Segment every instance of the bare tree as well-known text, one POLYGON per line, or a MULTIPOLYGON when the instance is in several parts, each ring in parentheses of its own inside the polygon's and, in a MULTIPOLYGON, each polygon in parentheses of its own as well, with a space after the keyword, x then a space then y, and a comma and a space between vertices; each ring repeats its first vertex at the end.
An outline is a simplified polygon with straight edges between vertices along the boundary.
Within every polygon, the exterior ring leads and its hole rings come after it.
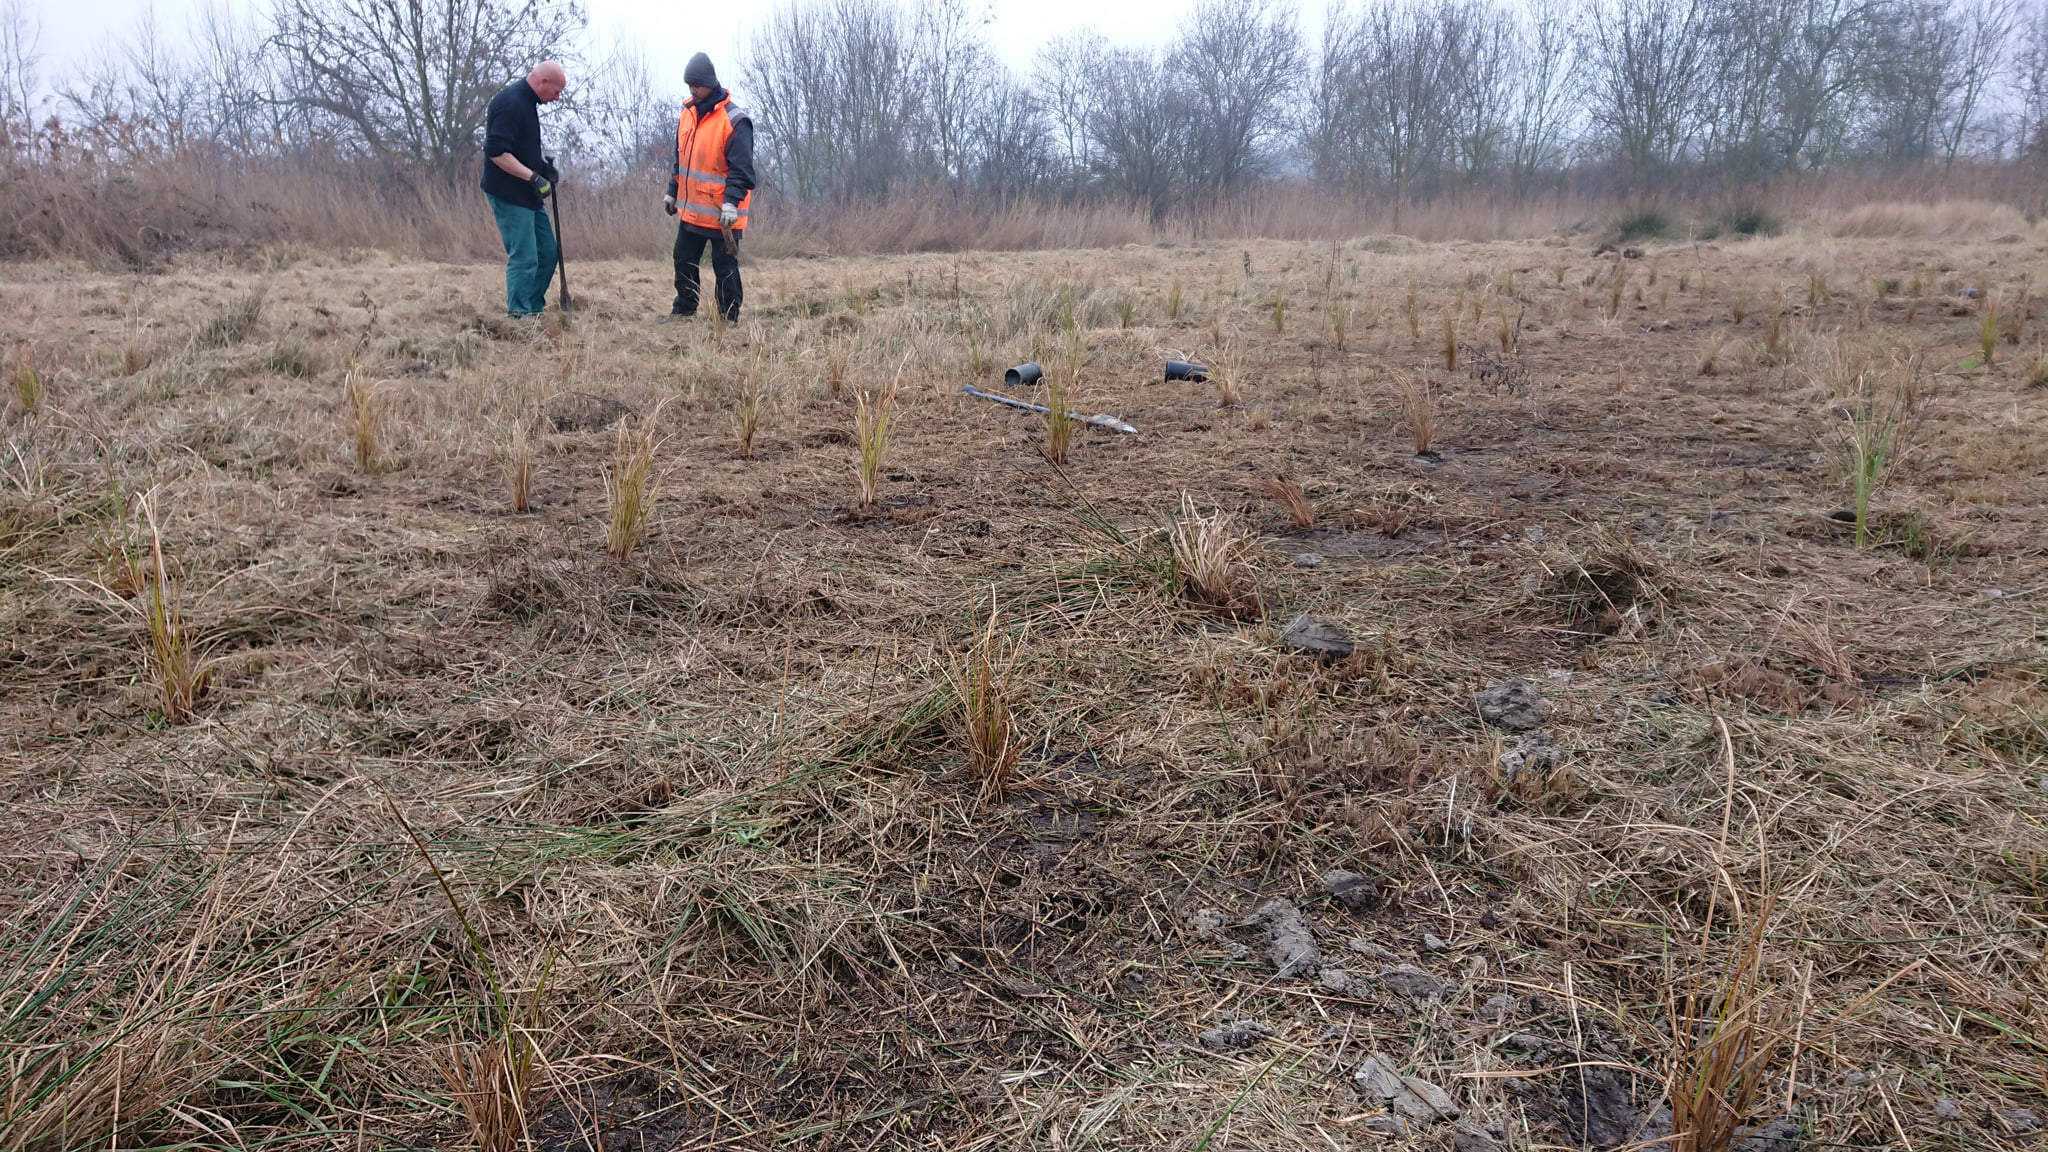
POLYGON ((1456 91, 1450 109, 1452 159, 1465 183, 1477 183, 1498 169, 1508 137, 1507 112, 1513 101, 1512 71, 1517 61, 1517 27, 1508 11, 1486 0, 1469 0, 1444 12, 1446 49, 1456 62, 1456 91))
POLYGON ((1005 201, 1040 189, 1054 180, 1059 171, 1050 119, 1030 88, 1005 72, 985 89, 975 107, 968 130, 969 152, 975 189, 981 193, 1005 201))
POLYGON ((1953 163, 1977 122, 1989 91, 2003 73, 2019 18, 2018 0, 1960 0, 1954 13, 1963 25, 1954 82, 1942 126, 1941 144, 1944 163, 1953 163))
POLYGON ((1741 181, 1764 177, 1774 166, 1779 86, 1797 44, 1797 0, 1713 0, 1707 6, 1707 32, 1712 48, 1699 97, 1700 140, 1698 150, 1701 158, 1719 166, 1723 173, 1741 181))
POLYGON ((273 149, 291 147, 299 122, 279 84, 272 56, 265 50, 266 31, 252 15, 240 16, 224 2, 207 1, 195 14, 190 31, 193 50, 192 67, 198 86, 193 114, 199 122, 194 128, 227 157, 249 157, 273 149))
POLYGON ((906 148, 919 98, 910 28, 900 9, 884 0, 817 0, 778 8, 755 34, 741 73, 756 112, 757 142, 772 178, 799 200, 877 198, 888 193, 906 171, 906 148))
POLYGON ((2037 0, 2031 10, 2024 14, 2015 66, 2021 116, 2019 136, 2023 150, 2039 165, 2048 171, 2048 0, 2037 0))
POLYGON ((1780 69, 1775 138, 1777 168, 1822 168, 1844 157, 1857 108, 1872 81, 1873 46, 1889 0, 1787 0, 1795 14, 1795 40, 1780 69))
POLYGON ((1519 22, 1505 119, 1508 138, 1506 159, 1511 187, 1518 197, 1527 194, 1543 172, 1564 167, 1583 108, 1585 85, 1581 76, 1579 47, 1582 41, 1577 11, 1568 0, 1529 0, 1519 22))
POLYGON ((960 188, 968 173, 971 126, 992 85, 1006 78, 1006 69, 994 59, 981 34, 991 18, 986 0, 927 0, 916 11, 913 21, 914 68, 920 105, 914 131, 917 166, 927 182, 960 188))
POLYGON ((1183 27, 1168 56, 1168 67, 1178 74, 1197 114, 1193 125, 1197 178, 1218 195, 1263 173, 1274 149, 1291 133, 1291 91, 1301 78, 1302 46, 1293 9, 1268 0, 1202 0, 1183 27))
POLYGON ((1631 186, 1642 191, 1687 155, 1700 126, 1701 97, 1711 64, 1710 14, 1702 0, 1600 0, 1592 10, 1588 40, 1593 71, 1591 116, 1628 172, 1631 186))
POLYGON ((601 60, 580 69, 575 83, 563 99, 561 151, 586 172, 608 172, 631 177, 657 176, 664 181, 672 168, 677 114, 685 99, 660 85, 644 53, 637 42, 618 40, 601 60))
POLYGON ((1163 218, 1180 197, 1190 171, 1191 137, 1195 127, 1190 94, 1176 71, 1150 50, 1122 48, 1103 51, 1087 60, 1086 86, 1094 94, 1086 115, 1093 173, 1105 190, 1146 207, 1155 219, 1163 218))
POLYGON ((23 0, 0 0, 0 155, 31 152, 35 128, 35 111, 40 89, 41 27, 23 0))
POLYGON ((1326 19, 1308 149, 1320 180, 1359 191, 1383 182, 1393 197, 1396 224, 1417 180, 1446 165, 1457 128, 1453 107, 1462 90, 1464 61, 1456 57, 1463 24, 1460 9, 1449 0, 1379 3, 1354 13, 1333 7, 1326 19))
POLYGON ((289 100, 301 108, 340 124, 357 145, 397 173, 422 172, 452 183, 475 152, 487 104, 498 89, 545 58, 560 55, 586 20, 575 2, 546 3, 541 0, 277 0, 271 42, 287 71, 289 100))
POLYGON ((1065 190, 1075 192, 1094 164, 1086 117, 1097 96, 1088 90, 1087 77, 1095 73, 1095 59, 1108 49, 1106 42, 1098 33, 1084 30, 1054 37, 1041 47, 1032 70, 1033 86, 1048 117, 1064 175, 1065 190))

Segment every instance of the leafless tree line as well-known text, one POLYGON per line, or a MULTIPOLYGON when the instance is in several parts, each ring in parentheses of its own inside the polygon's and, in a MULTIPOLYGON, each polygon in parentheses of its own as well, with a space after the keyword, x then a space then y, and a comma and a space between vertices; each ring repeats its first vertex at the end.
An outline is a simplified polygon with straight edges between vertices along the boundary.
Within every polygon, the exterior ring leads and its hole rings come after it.
MULTIPOLYGON (((1313 37, 1285 0, 1200 0, 1163 48, 1116 46, 1084 31, 1049 41, 1026 75, 1006 67, 990 43, 989 14, 973 0, 789 0, 763 17, 733 85, 754 116, 766 178, 795 201, 869 203, 893 197, 1114 197, 1164 213, 1230 203, 1275 178, 1305 179, 1335 192, 1389 198, 1397 205, 1474 188, 1524 197, 1567 182, 1640 192, 1687 184, 1714 186, 1861 164, 1948 164, 1963 156, 2048 157, 2048 0, 1333 0, 1313 37)), ((0 0, 0 157, 33 161, 88 147, 107 159, 179 151, 239 161, 295 157, 361 163, 376 181, 465 180, 475 157, 484 105, 497 87, 546 55, 573 60, 578 77, 553 132, 583 164, 621 177, 663 167, 678 99, 632 49, 590 53, 576 0, 278 0, 259 15, 242 15, 214 0, 181 38, 145 24, 72 76, 41 77, 31 0, 0 0)))
POLYGON ((771 171, 798 199, 867 199, 914 187, 1003 195, 1098 190, 1166 212, 1179 205, 1225 203, 1267 177, 1292 174, 1335 190, 1407 200, 1478 186, 1524 195, 1570 179, 1641 191, 1683 182, 1724 184, 1863 163, 1950 163, 1962 156, 2047 156, 2048 1, 2040 0, 1395 0, 1332 3, 1313 42, 1279 0, 1199 3, 1164 49, 1113 46, 1086 32, 1049 42, 1024 83, 996 64, 963 0, 795 0, 757 34, 746 74, 771 171))
POLYGON ((201 6, 183 35, 169 34, 148 13, 128 35, 111 40, 69 76, 43 76, 34 10, 27 0, 0 0, 0 159, 61 162, 87 155, 114 166, 152 157, 198 154, 223 163, 291 159, 360 166, 354 175, 366 185, 463 180, 472 177, 485 108, 494 92, 544 57, 575 59, 582 85, 555 115, 566 146, 614 169, 649 163, 652 140, 671 131, 677 101, 655 83, 645 59, 628 48, 597 57, 583 50, 584 12, 573 0, 278 0, 259 13, 213 0, 201 6))

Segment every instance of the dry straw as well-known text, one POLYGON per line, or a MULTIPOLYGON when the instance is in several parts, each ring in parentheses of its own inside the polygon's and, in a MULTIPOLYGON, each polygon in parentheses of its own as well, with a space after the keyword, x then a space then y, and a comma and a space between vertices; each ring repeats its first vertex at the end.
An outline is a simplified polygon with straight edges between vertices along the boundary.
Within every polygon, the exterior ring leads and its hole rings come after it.
POLYGON ((142 324, 139 316, 131 311, 124 335, 120 365, 120 375, 125 378, 137 375, 148 366, 150 359, 148 348, 142 333, 142 324))

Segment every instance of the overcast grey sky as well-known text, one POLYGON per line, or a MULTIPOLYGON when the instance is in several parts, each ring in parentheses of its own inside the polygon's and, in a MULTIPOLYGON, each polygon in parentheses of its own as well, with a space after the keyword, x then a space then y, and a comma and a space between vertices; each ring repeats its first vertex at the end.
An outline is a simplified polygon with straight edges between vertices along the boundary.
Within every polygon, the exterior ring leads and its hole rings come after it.
MULTIPOLYGON (((724 80, 736 80, 739 53, 754 25, 773 4, 726 0, 715 3, 679 3, 675 0, 586 0, 594 47, 601 51, 616 38, 640 47, 663 78, 680 90, 682 68, 692 51, 710 52, 724 80)), ((992 0, 989 40, 1004 60, 1024 72, 1039 48, 1051 36, 1086 27, 1094 29, 1116 44, 1163 44, 1195 0, 992 0)), ((74 68, 98 48, 130 37, 144 13, 153 8, 161 38, 179 42, 194 13, 209 0, 27 0, 27 8, 42 23, 45 76, 60 75, 74 68)), ((251 10, 257 0, 213 0, 241 13, 251 10)), ((1303 18, 1308 27, 1319 22, 1320 4, 1303 4, 1303 18)))

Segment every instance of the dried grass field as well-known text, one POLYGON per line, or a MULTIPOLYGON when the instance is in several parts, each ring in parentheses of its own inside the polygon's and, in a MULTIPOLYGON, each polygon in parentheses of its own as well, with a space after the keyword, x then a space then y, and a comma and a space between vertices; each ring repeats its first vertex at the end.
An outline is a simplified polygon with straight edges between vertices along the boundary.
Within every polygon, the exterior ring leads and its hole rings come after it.
POLYGON ((669 297, 665 263, 572 264, 570 318, 507 322, 499 268, 273 250, 130 273, 48 262, 5 269, 9 353, 0 504, 0 1147, 109 1148, 992 1149, 2014 1148, 2041 1144, 2048 1105, 2048 783, 2047 231, 2020 221, 1896 209, 1841 229, 1601 252, 1589 237, 1425 245, 1399 239, 751 262, 743 323, 654 326, 669 297), (963 384, 1128 420, 1137 434, 1070 428, 961 394, 963 384), (1303 613, 1351 639, 1346 657, 1296 653, 1282 633, 1303 613), (1004 367, 1038 360, 1052 383, 1005 390, 1004 367), (1207 383, 1162 383, 1167 358, 1210 365, 1207 383))

